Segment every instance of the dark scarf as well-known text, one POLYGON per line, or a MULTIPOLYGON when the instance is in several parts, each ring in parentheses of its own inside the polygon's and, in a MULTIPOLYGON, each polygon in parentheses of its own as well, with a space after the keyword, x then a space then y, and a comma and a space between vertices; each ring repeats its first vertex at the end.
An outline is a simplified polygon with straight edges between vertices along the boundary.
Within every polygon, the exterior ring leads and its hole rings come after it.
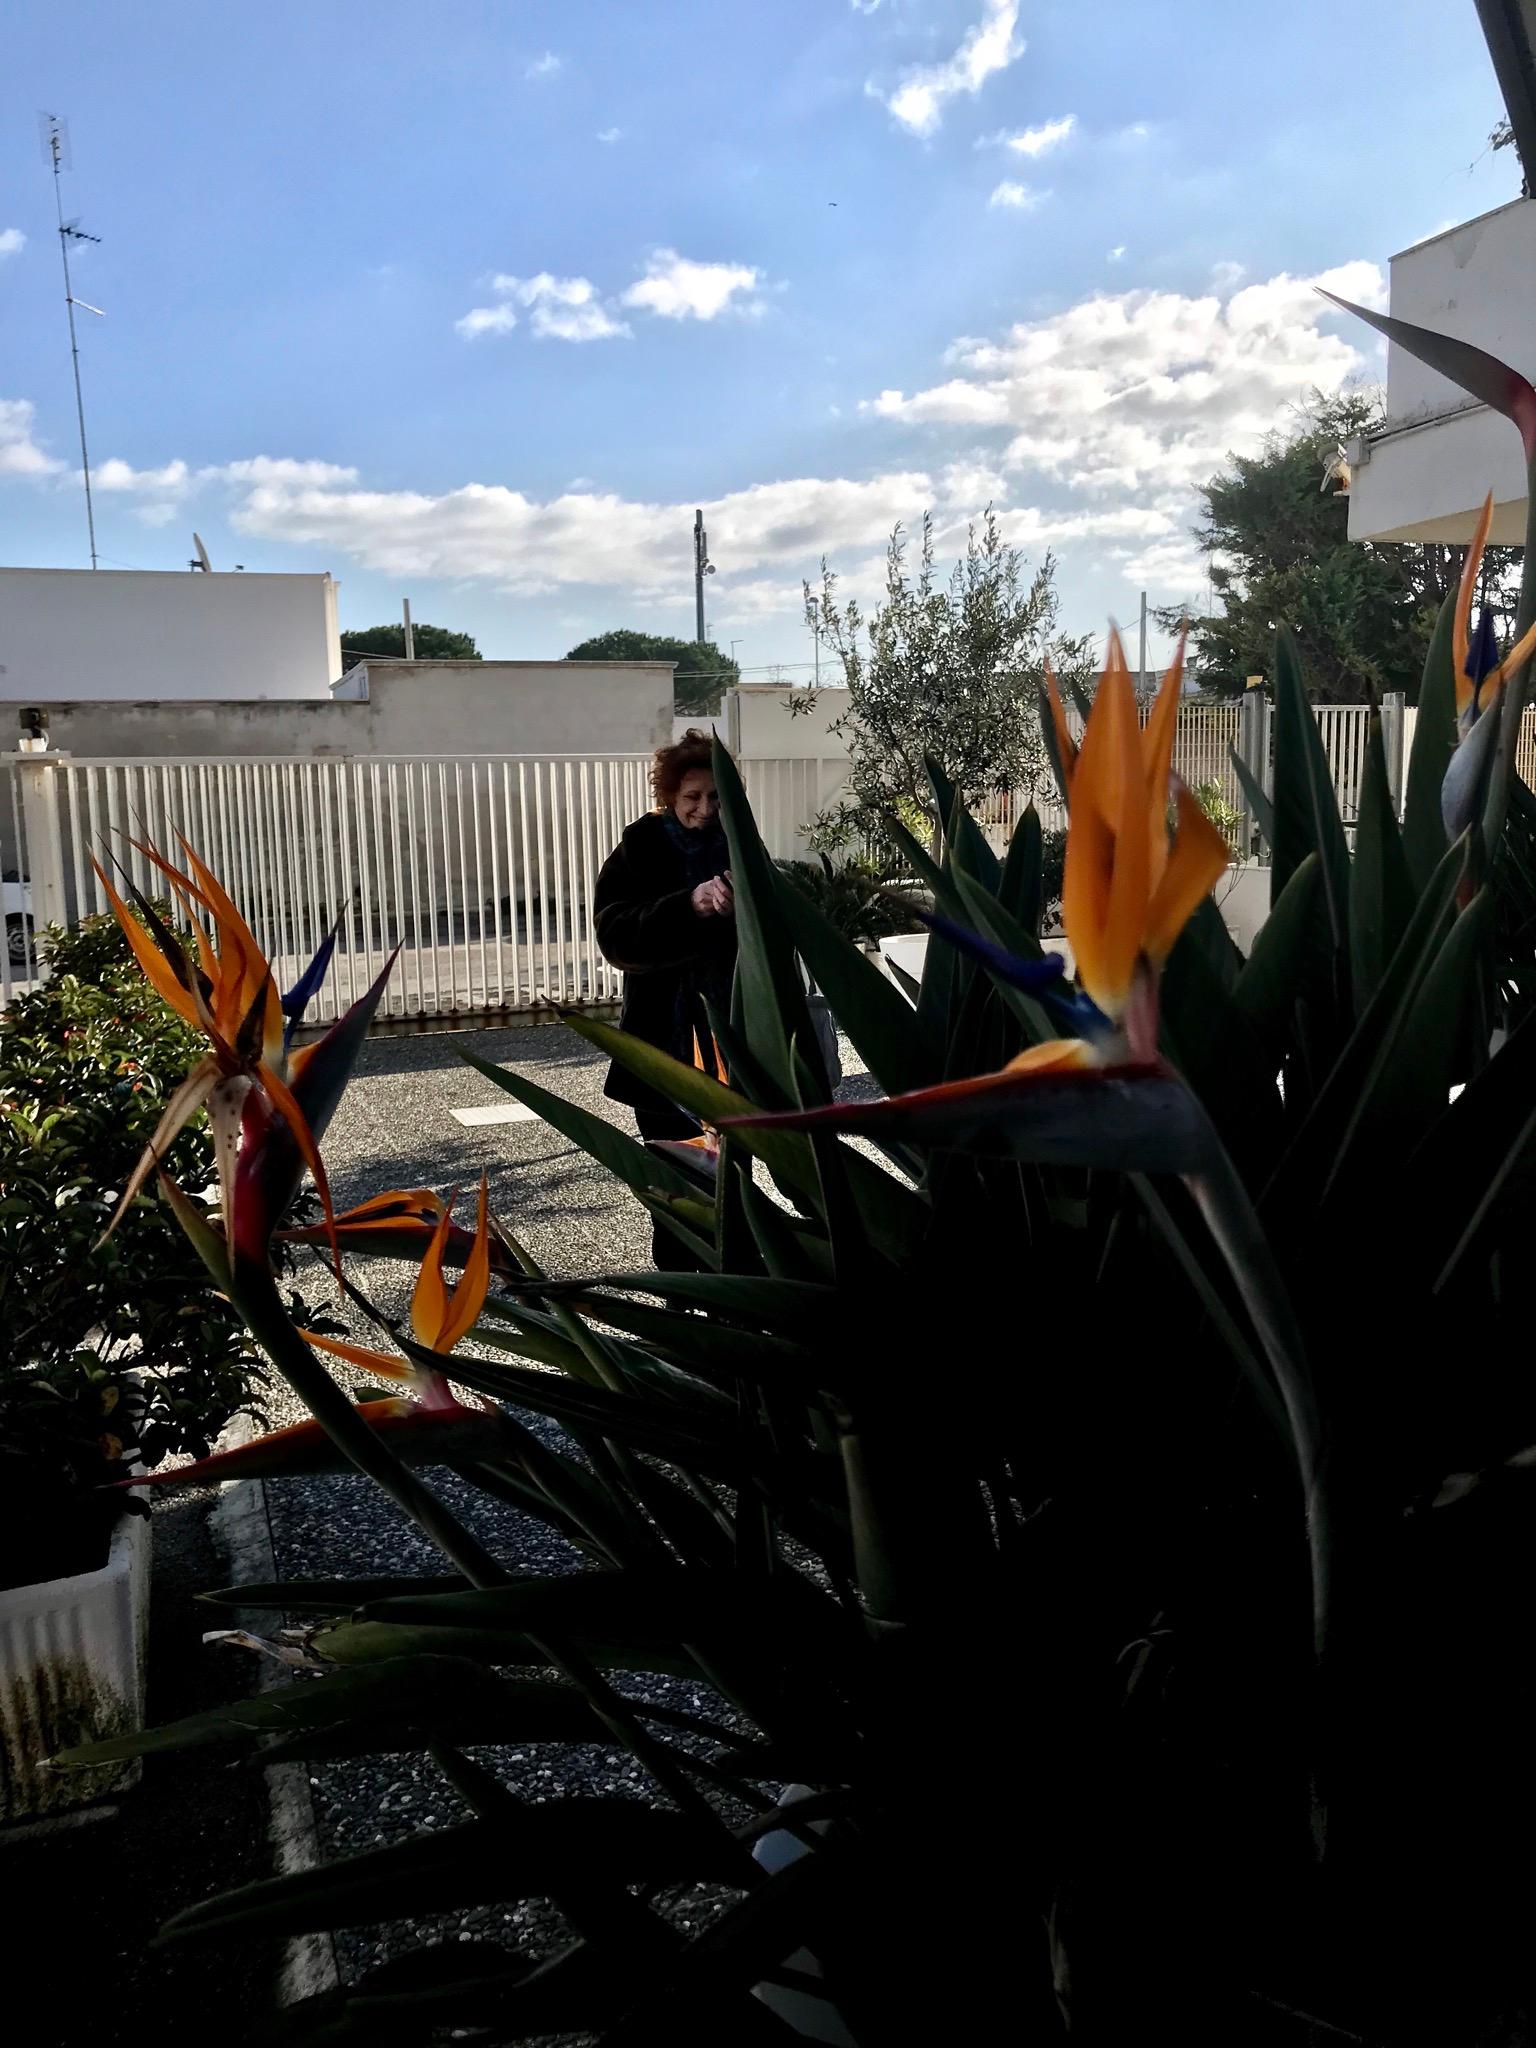
POLYGON ((725 871, 729 857, 725 833, 717 818, 700 828, 688 829, 681 824, 674 811, 669 808, 662 813, 662 822, 670 842, 678 851, 682 859, 686 884, 690 890, 725 871))

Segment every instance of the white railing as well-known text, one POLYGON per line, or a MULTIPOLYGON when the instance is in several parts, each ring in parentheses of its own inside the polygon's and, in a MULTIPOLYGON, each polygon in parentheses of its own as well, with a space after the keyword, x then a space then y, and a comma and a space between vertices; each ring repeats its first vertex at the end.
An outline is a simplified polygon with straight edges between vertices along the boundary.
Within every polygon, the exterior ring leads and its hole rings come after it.
MULTIPOLYGON (((7 761, 0 801, 0 862, 25 878, 36 925, 66 922, 108 906, 91 860, 113 858, 147 897, 170 893, 144 849, 151 844, 176 856, 183 835, 221 878, 286 988, 336 924, 336 960, 309 1016, 325 1022, 363 993, 394 951, 400 954, 380 1004, 380 1017, 432 1019, 615 1001, 621 978, 596 949, 592 897, 600 866, 626 824, 648 807, 647 760, 638 756, 488 757, 446 756, 426 758, 96 760, 65 757, 7 761)), ((32 949, 0 971, 4 997, 11 979, 36 973, 32 949)))
MULTIPOLYGON (((326 1022, 359 996, 398 949, 379 1015, 398 1020, 462 1019, 615 1002, 622 980, 595 946, 592 898, 600 866, 626 824, 649 808, 648 757, 573 755, 109 760, 47 755, 0 758, 0 894, 8 942, 0 951, 0 1005, 39 975, 35 931, 107 908, 91 859, 115 860, 144 895, 165 896, 168 887, 143 848, 152 844, 175 854, 182 834, 220 876, 287 988, 335 924, 337 955, 310 1018, 326 1022)), ((1243 702, 1186 702, 1180 712, 1173 763, 1192 787, 1215 781, 1239 821, 1231 830, 1235 850, 1247 850, 1252 824, 1230 759, 1233 748, 1270 784, 1273 719, 1258 694, 1243 702)), ((761 832, 775 858, 805 858, 813 820, 837 801, 847 780, 845 754, 800 759, 745 759, 741 766, 761 832)), ((1354 707, 1319 707, 1318 718, 1346 825, 1357 816, 1370 712, 1354 707)), ((1030 793, 999 790, 974 807, 988 839, 1001 852, 1030 793)), ((1389 705, 1389 771, 1399 797, 1415 714, 1389 705)), ((1536 706, 1523 720, 1517 760, 1527 782, 1536 782, 1536 706)), ((1066 824, 1053 790, 1033 795, 1047 830, 1066 824)))

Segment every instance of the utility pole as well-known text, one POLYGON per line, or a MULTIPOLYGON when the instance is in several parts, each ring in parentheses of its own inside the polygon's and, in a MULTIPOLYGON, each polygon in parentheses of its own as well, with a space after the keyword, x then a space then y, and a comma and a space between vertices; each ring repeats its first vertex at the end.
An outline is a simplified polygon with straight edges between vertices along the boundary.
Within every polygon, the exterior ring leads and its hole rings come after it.
POLYGON ((409 598, 403 600, 404 659, 414 660, 414 639, 409 598))
POLYGON ((1147 593, 1143 590, 1140 594, 1140 623, 1138 692, 1141 699, 1145 701, 1147 686, 1147 593))
POLYGON ((707 638, 705 617, 704 578, 716 572, 708 557, 708 544, 702 509, 696 509, 694 532, 694 555, 696 618, 696 642, 703 643, 707 638))
POLYGON ((46 141, 55 183, 56 212, 61 251, 82 461, 82 469, 88 524, 91 569, 96 570, 98 563, 75 313, 76 306, 104 318, 99 308, 75 299, 72 290, 69 261, 70 241, 99 243, 100 238, 83 232, 75 222, 66 223, 62 213, 60 178, 65 153, 65 133, 62 120, 54 115, 47 115, 46 141))

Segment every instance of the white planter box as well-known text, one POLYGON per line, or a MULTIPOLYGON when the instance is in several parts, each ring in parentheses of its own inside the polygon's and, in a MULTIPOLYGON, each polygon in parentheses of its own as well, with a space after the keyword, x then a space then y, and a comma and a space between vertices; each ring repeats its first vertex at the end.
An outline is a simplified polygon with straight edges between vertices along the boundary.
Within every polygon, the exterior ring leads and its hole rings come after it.
MULTIPOLYGON (((880 953, 884 961, 893 963, 917 981, 921 979, 928 941, 928 933, 922 933, 882 937, 879 941, 880 953)), ((1044 952, 1059 954, 1063 959, 1068 976, 1075 972, 1075 964, 1069 943, 1064 936, 1046 936, 1040 941, 1044 952)))
POLYGON ((0 1823, 60 1812, 117 1792, 136 1782, 142 1766, 136 1761, 97 1768, 55 1769, 47 1760, 71 1744, 132 1731, 143 1726, 151 1526, 147 1517, 126 1513, 115 1526, 107 1562, 96 1571, 0 1592, 0 1823))
POLYGON ((1245 955, 1251 952, 1254 940, 1269 914, 1271 875, 1270 867, 1251 863, 1233 863, 1227 868, 1225 876, 1217 883, 1214 893, 1216 902, 1231 937, 1245 955))

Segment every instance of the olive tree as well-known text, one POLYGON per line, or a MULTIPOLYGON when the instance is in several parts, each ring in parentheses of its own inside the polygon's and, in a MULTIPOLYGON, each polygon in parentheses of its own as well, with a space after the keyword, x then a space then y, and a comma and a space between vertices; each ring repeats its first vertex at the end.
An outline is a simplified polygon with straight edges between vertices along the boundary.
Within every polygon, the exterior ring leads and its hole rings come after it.
POLYGON ((849 745, 849 772, 844 798, 815 821, 814 841, 829 852, 877 832, 876 820, 893 812, 936 847, 942 826, 924 768, 925 755, 935 757, 970 806, 1006 789, 1034 789, 1046 772, 1035 694, 1047 650, 1073 680, 1093 675, 1087 641, 1061 641, 1055 634, 1058 612, 1054 559, 1048 552, 1031 575, 1020 552, 1006 542, 990 506, 978 526, 968 527, 965 553, 945 582, 936 574, 933 517, 924 514, 914 569, 907 536, 898 524, 887 547, 885 597, 865 618, 855 600, 839 601, 837 576, 823 560, 820 587, 804 586, 807 623, 836 658, 849 694, 848 709, 829 728, 849 745))

